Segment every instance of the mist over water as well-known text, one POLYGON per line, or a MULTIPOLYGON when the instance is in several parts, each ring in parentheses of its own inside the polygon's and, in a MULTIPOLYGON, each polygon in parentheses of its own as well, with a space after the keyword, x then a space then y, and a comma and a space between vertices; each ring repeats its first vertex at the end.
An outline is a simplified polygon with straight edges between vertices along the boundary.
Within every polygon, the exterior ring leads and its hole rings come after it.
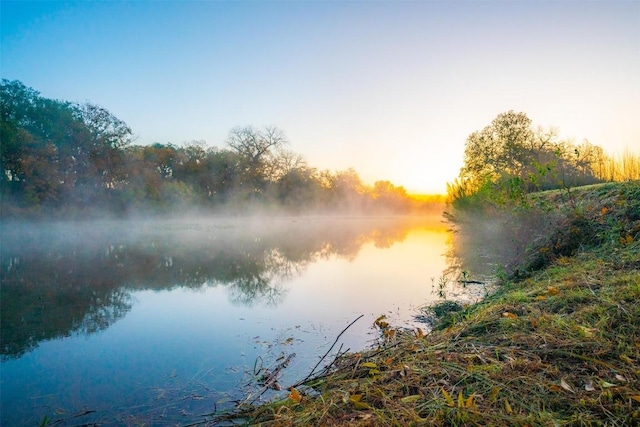
POLYGON ((559 213, 532 207, 520 210, 503 210, 497 209, 492 212, 475 212, 471 210, 460 210, 455 212, 452 226, 455 231, 452 235, 452 239, 449 256, 453 270, 470 271, 476 278, 491 281, 495 278, 496 274, 504 274, 511 276, 524 273, 520 269, 533 259, 538 254, 531 249, 539 246, 540 239, 546 238, 551 230, 557 227, 562 218, 559 213))
MULTIPOLYGON (((305 376, 345 326, 361 314, 366 315, 342 336, 342 349, 359 350, 374 342, 378 336, 371 326, 375 318, 384 313, 395 326, 411 326, 417 307, 437 299, 432 284, 450 265, 444 255, 450 236, 440 218, 411 217, 341 218, 314 217, 218 218, 111 220, 78 222, 2 223, 1 231, 2 408, 3 426, 38 422, 53 411, 64 410, 67 415, 86 407, 96 411, 81 420, 114 424, 122 413, 148 421, 162 413, 192 418, 256 391, 252 372, 257 362, 267 367, 284 355, 297 354, 281 380, 283 387, 305 376)), ((269 390, 264 399, 276 394, 269 390)))

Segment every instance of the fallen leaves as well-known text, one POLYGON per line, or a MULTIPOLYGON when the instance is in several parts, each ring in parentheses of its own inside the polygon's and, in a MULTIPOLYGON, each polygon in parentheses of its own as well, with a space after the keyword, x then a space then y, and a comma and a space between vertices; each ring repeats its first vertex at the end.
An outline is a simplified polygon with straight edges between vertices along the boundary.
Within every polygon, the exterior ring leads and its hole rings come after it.
POLYGON ((587 379, 585 383, 585 390, 591 392, 591 391, 595 391, 595 386, 594 388, 593 383, 591 379, 587 379))
POLYGON ((507 398, 504 398, 504 408, 506 413, 508 414, 512 414, 513 412, 513 410, 507 398))
POLYGON ((293 387, 292 386, 290 390, 289 399, 290 399, 297 403, 300 403, 302 399, 302 395, 293 387))
POLYGON ((622 354, 619 357, 620 359, 628 364, 633 365, 635 364, 635 361, 626 355, 622 354))
POLYGON ((564 389, 572 393, 576 393, 575 392, 572 386, 568 383, 566 381, 563 377, 560 382, 560 386, 564 389))
POLYGON ((355 409, 362 410, 372 409, 372 407, 367 403, 363 401, 362 402, 363 395, 361 394, 354 394, 349 396, 349 402, 355 409))
POLYGON ((451 407, 466 408, 471 408, 475 407, 474 399, 475 397, 475 393, 473 393, 466 398, 465 398, 461 389, 459 392, 457 398, 457 405, 448 391, 441 386, 440 388, 446 402, 447 406, 451 407))
POLYGON ((410 396, 406 396, 400 399, 401 402, 405 404, 409 404, 414 403, 423 398, 423 396, 421 395, 408 395, 410 396))
POLYGON ((554 296, 559 294, 560 292, 558 288, 557 287, 549 286, 547 288, 547 294, 551 296, 554 296))
POLYGON ((376 326, 383 330, 388 328, 389 326, 388 322, 384 321, 385 318, 386 320, 386 315, 380 315, 374 322, 374 326, 376 326))
POLYGON ((629 235, 627 235, 625 236, 620 238, 620 244, 623 245, 628 245, 632 243, 634 239, 633 236, 629 235))
POLYGON ((591 338, 594 336, 594 332, 597 332, 597 329, 585 327, 580 325, 577 326, 581 332, 584 337, 591 338))
POLYGON ((441 390, 446 402, 447 406, 451 407, 455 407, 455 404, 450 394, 442 387, 440 387, 441 390))

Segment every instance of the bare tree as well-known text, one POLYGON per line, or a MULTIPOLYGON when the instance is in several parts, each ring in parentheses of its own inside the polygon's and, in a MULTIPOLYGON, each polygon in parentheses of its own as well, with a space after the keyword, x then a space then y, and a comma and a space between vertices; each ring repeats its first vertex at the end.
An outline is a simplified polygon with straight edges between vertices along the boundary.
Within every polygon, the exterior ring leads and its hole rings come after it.
POLYGON ((263 130, 256 129, 251 126, 237 127, 231 130, 226 142, 230 148, 252 165, 256 165, 262 160, 264 156, 275 150, 280 149, 288 142, 283 131, 274 126, 265 127, 263 130))

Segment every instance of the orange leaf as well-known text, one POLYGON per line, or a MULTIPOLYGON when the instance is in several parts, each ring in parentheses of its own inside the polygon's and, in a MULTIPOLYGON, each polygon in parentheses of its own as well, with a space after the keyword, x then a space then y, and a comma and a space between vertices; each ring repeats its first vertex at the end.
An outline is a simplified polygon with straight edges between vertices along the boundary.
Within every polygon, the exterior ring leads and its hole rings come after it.
POLYGON ((632 399, 640 403, 640 395, 634 395, 630 396, 631 398, 632 399))
POLYGON ((474 403, 473 401, 475 394, 471 394, 467 399, 465 403, 465 407, 469 408, 473 407, 474 403))
POLYGON ((419 338, 423 338, 424 336, 424 334, 421 328, 417 328, 416 331, 416 337, 419 338))
POLYGON ((540 296, 536 296, 535 299, 537 301, 542 301, 547 299, 547 297, 543 295, 538 295, 540 296))
POLYGON ((558 295, 560 292, 557 287, 549 286, 547 288, 547 293, 550 295, 558 295))
POLYGON ((626 235, 625 237, 621 237, 620 239, 620 243, 623 245, 627 245, 631 243, 633 241, 633 237, 630 235, 626 235))
POLYGON ((502 316, 510 319, 516 319, 519 317, 516 314, 508 312, 504 312, 502 316))
POLYGON ((374 321, 374 325, 380 327, 378 328, 384 329, 388 327, 390 325, 386 322, 382 320, 386 318, 386 315, 381 315, 374 321))
POLYGON ((292 387, 289 396, 290 399, 298 403, 302 400, 302 396, 301 395, 296 389, 292 387))

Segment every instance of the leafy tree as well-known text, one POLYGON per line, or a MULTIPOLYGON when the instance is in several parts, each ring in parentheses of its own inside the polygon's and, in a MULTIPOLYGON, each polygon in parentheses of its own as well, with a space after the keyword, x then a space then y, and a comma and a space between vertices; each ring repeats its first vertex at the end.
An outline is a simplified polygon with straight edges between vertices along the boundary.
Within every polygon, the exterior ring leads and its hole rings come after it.
POLYGON ((121 187, 126 178, 124 166, 124 150, 132 141, 132 131, 126 123, 116 117, 103 107, 87 103, 76 107, 78 118, 87 128, 89 135, 88 139, 83 144, 86 151, 86 155, 90 169, 88 174, 100 180, 94 184, 104 188, 114 188, 121 187))
POLYGON ((69 147, 83 144, 86 138, 87 130, 83 123, 77 119, 73 104, 41 97, 38 92, 25 86, 21 82, 2 80, 0 96, 2 113, 0 114, 2 134, 2 191, 4 196, 11 194, 15 200, 28 204, 55 203, 74 186, 77 178, 77 158, 72 155, 74 150, 69 147))
POLYGON ((126 124, 104 109, 91 104, 80 105, 41 97, 39 93, 17 81, 2 80, 1 101, 2 175, 0 182, 4 196, 11 195, 13 200, 24 205, 58 205, 65 201, 77 204, 90 203, 98 199, 103 199, 107 192, 121 186, 124 178, 122 150, 131 140, 131 131, 126 124))
POLYGON ((479 184, 488 178, 492 180, 504 175, 521 177, 525 169, 531 162, 534 145, 534 134, 531 128, 531 120, 523 113, 517 113, 510 111, 499 115, 486 127, 481 131, 472 133, 467 139, 464 157, 464 166, 461 172, 462 178, 479 184))
POLYGON ((387 182, 378 183, 373 191, 363 183, 354 169, 339 172, 319 171, 309 166, 300 155, 285 149, 287 139, 283 131, 276 127, 254 128, 250 126, 232 128, 226 141, 227 148, 206 148, 204 142, 193 142, 180 146, 158 143, 145 146, 133 146, 132 132, 128 125, 106 109, 91 103, 79 104, 44 98, 36 91, 17 81, 2 80, 0 95, 0 190, 3 200, 3 215, 17 215, 36 212, 61 214, 105 209, 117 213, 132 207, 148 206, 166 208, 197 203, 202 207, 215 208, 227 203, 238 209, 249 203, 274 203, 289 210, 303 211, 312 208, 348 210, 399 209, 411 205, 402 201, 409 198, 404 189, 387 182))
POLYGON ((464 165, 457 180, 448 185, 449 198, 460 206, 474 205, 481 200, 503 203, 508 200, 523 201, 526 193, 543 189, 564 188, 596 182, 594 166, 602 160, 602 150, 586 142, 578 147, 570 141, 561 141, 557 139, 558 131, 552 128, 546 130, 539 127, 534 131, 526 114, 510 111, 498 115, 491 124, 480 131, 472 133, 467 139, 465 149, 464 165))
POLYGON ((410 205, 410 198, 404 187, 395 185, 389 181, 375 181, 371 194, 375 201, 378 208, 394 211, 401 211, 409 209, 410 205))

